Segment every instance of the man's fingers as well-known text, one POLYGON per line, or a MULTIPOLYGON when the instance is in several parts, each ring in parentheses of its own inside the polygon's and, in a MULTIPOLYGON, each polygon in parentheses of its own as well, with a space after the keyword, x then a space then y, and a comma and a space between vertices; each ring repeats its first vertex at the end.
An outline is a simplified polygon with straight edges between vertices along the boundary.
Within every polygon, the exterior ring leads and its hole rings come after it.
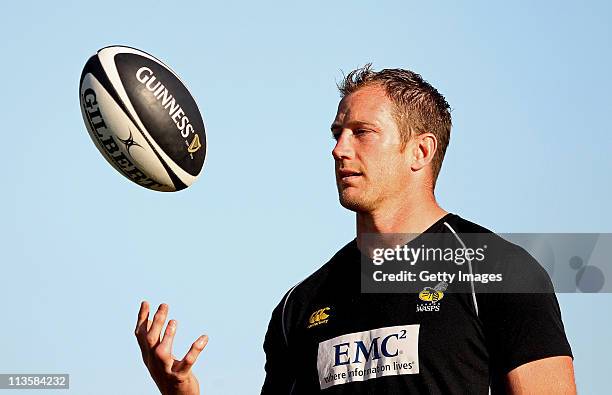
POLYGON ((147 334, 147 341, 150 347, 152 347, 159 344, 161 331, 164 323, 166 319, 168 311, 168 304, 162 303, 159 307, 153 318, 153 321, 149 330, 147 334))
POLYGON ((135 330, 135 333, 138 337, 139 333, 143 333, 143 328, 146 328, 146 325, 142 325, 148 320, 149 312, 149 305, 147 301, 142 301, 140 307, 138 315, 137 322, 135 330))
POLYGON ((170 320, 165 330, 164 334, 163 339, 159 345, 156 350, 157 354, 162 360, 166 360, 171 358, 171 354, 174 336, 176 332, 176 326, 177 324, 175 320, 170 320))
POLYGON ((198 338, 192 345, 190 349, 187 353, 183 359, 177 366, 177 373, 187 374, 196 361, 199 355, 204 348, 208 342, 208 336, 204 335, 198 338))

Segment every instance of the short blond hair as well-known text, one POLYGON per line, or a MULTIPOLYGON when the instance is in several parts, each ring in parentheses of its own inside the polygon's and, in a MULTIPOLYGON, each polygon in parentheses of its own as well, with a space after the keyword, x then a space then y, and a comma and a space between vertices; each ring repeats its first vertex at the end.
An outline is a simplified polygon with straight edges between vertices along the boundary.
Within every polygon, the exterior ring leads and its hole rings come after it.
POLYGON ((431 85, 418 74, 409 70, 401 69, 385 69, 378 71, 373 71, 370 64, 354 70, 347 74, 337 86, 343 98, 363 87, 377 84, 381 85, 395 106, 395 116, 404 147, 413 135, 419 135, 426 132, 432 133, 438 141, 438 148, 432 160, 432 182, 434 187, 441 168, 444 156, 449 143, 452 124, 451 109, 445 98, 431 85))

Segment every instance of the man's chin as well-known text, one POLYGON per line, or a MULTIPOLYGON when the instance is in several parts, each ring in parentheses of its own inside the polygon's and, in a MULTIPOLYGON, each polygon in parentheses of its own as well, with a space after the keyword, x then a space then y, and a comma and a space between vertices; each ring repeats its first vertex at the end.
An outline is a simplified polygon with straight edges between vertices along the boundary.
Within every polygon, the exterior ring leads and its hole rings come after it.
POLYGON ((368 211, 368 206, 363 199, 359 199, 353 196, 347 196, 340 192, 339 197, 339 201, 342 206, 347 209, 356 212, 361 212, 368 211))

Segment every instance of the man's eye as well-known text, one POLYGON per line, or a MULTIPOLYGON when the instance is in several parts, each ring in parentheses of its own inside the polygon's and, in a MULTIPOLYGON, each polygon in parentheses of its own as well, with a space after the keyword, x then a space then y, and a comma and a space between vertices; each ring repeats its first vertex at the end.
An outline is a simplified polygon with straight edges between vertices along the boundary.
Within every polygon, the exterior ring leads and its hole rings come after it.
POLYGON ((339 133, 332 133, 332 139, 336 141, 339 139, 340 135, 339 133))
POLYGON ((364 129, 358 129, 353 132, 354 135, 360 135, 364 134, 368 132, 368 130, 364 129))

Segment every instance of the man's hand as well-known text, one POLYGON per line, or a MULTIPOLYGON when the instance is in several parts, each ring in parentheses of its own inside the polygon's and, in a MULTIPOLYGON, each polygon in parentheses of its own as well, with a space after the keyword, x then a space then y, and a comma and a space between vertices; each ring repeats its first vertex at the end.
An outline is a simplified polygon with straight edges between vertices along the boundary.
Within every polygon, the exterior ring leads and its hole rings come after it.
POLYGON ((179 361, 172 354, 172 344, 176 330, 176 320, 170 320, 161 339, 161 332, 167 317, 168 309, 167 304, 161 304, 154 316, 152 321, 148 319, 149 315, 149 302, 143 301, 140 307, 135 332, 142 354, 143 360, 161 393, 165 395, 173 394, 180 395, 200 395, 199 384, 191 369, 200 353, 208 342, 208 337, 204 335, 199 337, 193 344, 183 359, 179 361))

